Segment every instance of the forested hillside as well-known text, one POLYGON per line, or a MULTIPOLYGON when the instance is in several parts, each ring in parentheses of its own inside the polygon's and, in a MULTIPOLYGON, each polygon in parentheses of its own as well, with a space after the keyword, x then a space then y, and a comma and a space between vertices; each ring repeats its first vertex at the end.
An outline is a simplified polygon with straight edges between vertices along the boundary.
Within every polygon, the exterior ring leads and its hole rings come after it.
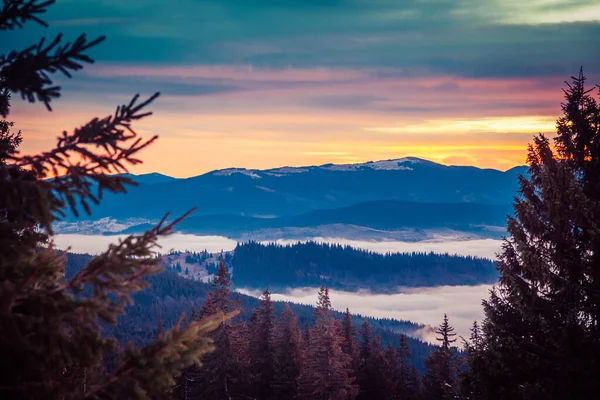
POLYGON ((489 260, 475 257, 428 253, 401 253, 381 254, 335 244, 309 242, 290 245, 266 244, 250 242, 237 245, 232 261, 234 282, 238 287, 260 288, 264 286, 278 288, 327 285, 332 288, 347 290, 370 289, 378 292, 394 290, 402 286, 412 287, 446 285, 469 285, 495 282, 497 275, 494 263, 489 260))
MULTIPOLYGON (((103 327, 106 333, 113 335, 123 344, 131 342, 138 346, 145 344, 156 336, 159 317, 166 328, 171 327, 183 313, 189 318, 193 310, 199 311, 202 307, 211 288, 209 284, 182 278, 174 273, 166 272, 147 277, 146 280, 150 286, 134 295, 134 304, 127 307, 126 314, 120 317, 118 326, 107 325, 103 327)), ((367 318, 376 335, 380 337, 384 344, 392 343, 397 344, 399 339, 399 335, 403 333, 410 335, 423 326, 413 322, 388 319, 367 318)), ((423 362, 431 350, 431 346, 409 336, 407 340, 413 354, 412 363, 421 371, 423 362)), ((241 306, 241 320, 249 321, 253 311, 260 304, 257 298, 242 294, 234 293, 241 306)), ((86 265, 92 257, 86 254, 77 254, 67 253, 67 265, 66 276, 70 277, 86 265)), ((308 323, 312 325, 314 308, 310 306, 290 303, 290 308, 298 318, 300 324, 308 323)), ((286 303, 273 302, 276 314, 281 313, 286 303)), ((352 315, 352 322, 357 326, 363 323, 363 317, 359 315, 352 315)), ((334 317, 341 320, 342 312, 333 312, 334 317)))

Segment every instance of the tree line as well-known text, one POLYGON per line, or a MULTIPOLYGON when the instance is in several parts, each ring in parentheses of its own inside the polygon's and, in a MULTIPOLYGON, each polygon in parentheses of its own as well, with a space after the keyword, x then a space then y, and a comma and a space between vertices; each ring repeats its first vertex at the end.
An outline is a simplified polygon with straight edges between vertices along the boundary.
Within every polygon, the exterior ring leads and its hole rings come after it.
POLYGON ((267 286, 273 289, 291 287, 318 286, 324 282, 329 288, 346 290, 369 289, 379 292, 396 290, 400 286, 413 287, 447 285, 469 285, 495 282, 498 276, 495 263, 490 260, 478 257, 428 253, 422 252, 382 254, 338 244, 310 242, 285 245, 275 243, 263 244, 255 242, 239 243, 234 250, 231 262, 234 272, 235 284, 241 287, 261 288, 267 286))
MULTIPOLYGON (((185 368, 173 389, 174 398, 183 400, 196 399, 304 399, 308 400, 399 399, 436 399, 458 395, 461 354, 453 345, 456 340, 454 330, 446 317, 436 332, 441 343, 431 351, 424 364, 423 378, 411 361, 411 353, 406 337, 402 334, 396 344, 382 345, 381 338, 376 335, 366 318, 359 327, 354 326, 352 314, 347 308, 340 321, 334 317, 328 287, 322 286, 319 292, 312 325, 299 323, 298 318, 287 303, 281 313, 277 314, 268 289, 263 292, 259 304, 253 311, 248 323, 238 318, 225 321, 210 334, 216 349, 202 358, 202 365, 185 368)), ((230 275, 224 262, 222 262, 212 283, 212 291, 208 293, 204 304, 198 312, 192 310, 190 320, 200 320, 218 313, 228 313, 240 308, 239 300, 232 296, 230 275)))
MULTIPOLYGON (((204 306, 207 296, 213 289, 211 284, 187 279, 168 271, 143 278, 149 286, 131 296, 133 303, 127 306, 124 314, 120 316, 116 325, 105 324, 101 326, 103 335, 116 337, 119 346, 126 346, 130 343, 138 347, 143 347, 155 339, 158 329, 157 319, 161 320, 161 326, 166 327, 173 326, 183 313, 187 320, 194 310, 199 310, 204 306)), ((425 327, 411 321, 366 317, 373 331, 373 335, 379 337, 383 345, 398 344, 401 333, 411 334, 425 327)), ((273 305, 276 315, 281 314, 287 305, 298 319, 299 324, 312 326, 314 322, 314 307, 307 305, 274 301, 273 305)), ((236 318, 240 323, 249 324, 254 310, 258 307, 260 299, 232 291, 232 299, 235 299, 239 313, 236 318)), ((412 355, 410 362, 421 374, 423 370, 423 363, 433 348, 428 344, 409 336, 405 340, 410 348, 412 355)), ((86 266, 93 259, 92 255, 67 253, 65 277, 70 278, 86 266)), ((353 324, 358 326, 364 322, 365 317, 354 314, 350 316, 353 324)), ((341 320, 344 313, 337 311, 331 311, 334 318, 341 320)), ((110 369, 112 358, 103 364, 110 369)), ((232 278, 232 288, 236 284, 232 278)))

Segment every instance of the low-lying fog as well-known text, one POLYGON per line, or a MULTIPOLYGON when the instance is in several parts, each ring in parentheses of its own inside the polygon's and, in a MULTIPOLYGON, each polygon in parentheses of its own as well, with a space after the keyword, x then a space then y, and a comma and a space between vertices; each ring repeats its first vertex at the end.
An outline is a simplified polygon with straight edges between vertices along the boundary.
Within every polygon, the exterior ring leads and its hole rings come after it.
MULTIPOLYGON (((389 241, 375 241, 353 240, 341 238, 326 238, 318 237, 305 239, 321 242, 338 243, 382 253, 391 252, 430 252, 477 256, 493 259, 501 247, 501 241, 494 239, 460 240, 437 240, 413 242, 389 241)), ((234 249, 237 241, 220 236, 199 236, 187 234, 174 234, 158 241, 164 253, 171 250, 182 251, 201 251, 206 250, 210 252, 229 251, 234 249)), ((123 235, 114 236, 71 234, 59 234, 54 237, 56 247, 60 249, 70 248, 70 252, 81 253, 97 254, 107 248, 110 243, 116 243, 123 235)), ((283 244, 293 244, 298 240, 281 239, 276 242, 283 244)))
MULTIPOLYGON (((430 288, 408 289, 396 294, 380 294, 365 292, 354 293, 331 290, 332 305, 335 309, 344 310, 347 306, 352 312, 367 316, 408 320, 434 326, 440 323, 444 313, 448 314, 450 320, 460 335, 468 337, 470 328, 474 320, 480 320, 483 314, 481 300, 488 297, 489 285, 476 286, 445 286, 430 288)), ((389 241, 377 242, 354 240, 339 238, 314 238, 310 240, 345 244, 381 253, 421 251, 467 255, 494 258, 496 253, 500 251, 501 241, 491 239, 456 241, 432 241, 410 242, 389 241)), ((229 251, 235 249, 236 241, 221 236, 200 236, 184 234, 174 234, 159 241, 163 252, 174 251, 201 251, 206 250, 210 252, 229 251)), ((54 237, 56 247, 65 250, 69 247, 71 252, 96 254, 104 250, 111 243, 116 243, 121 236, 88 235, 78 234, 62 234, 54 237)), ((304 288, 273 294, 273 299, 315 305, 318 288, 304 288)), ((424 340, 434 341, 434 336, 428 328, 416 334, 424 340)), ((288 244, 297 242, 289 240, 278 240, 279 243, 288 244)), ((259 297, 260 292, 241 291, 259 297)))
MULTIPOLYGON (((352 313, 379 318, 390 318, 402 320, 408 320, 433 326, 439 325, 445 312, 459 335, 468 338, 473 321, 481 321, 483 316, 482 299, 487 298, 492 285, 478 285, 476 286, 444 286, 428 288, 406 289, 400 293, 392 294, 379 294, 367 292, 346 292, 334 290, 330 290, 330 294, 333 308, 342 311, 349 307, 352 313)), ((316 304, 318 288, 300 288, 272 294, 272 299, 312 305, 316 304)), ((416 333, 419 338, 435 343, 435 334, 429 329, 424 329, 416 333)), ((254 296, 260 296, 260 291, 239 290, 240 292, 254 296)))

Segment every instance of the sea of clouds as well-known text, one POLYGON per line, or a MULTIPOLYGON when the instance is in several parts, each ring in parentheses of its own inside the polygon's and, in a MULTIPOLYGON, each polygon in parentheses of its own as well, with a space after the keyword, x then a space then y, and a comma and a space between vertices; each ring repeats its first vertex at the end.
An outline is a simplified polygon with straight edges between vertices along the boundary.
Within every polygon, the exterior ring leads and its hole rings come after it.
MULTIPOLYGON (((381 253, 394 252, 426 252, 445 253, 483 257, 493 259, 500 250, 502 241, 494 239, 460 240, 433 240, 413 242, 391 241, 375 241, 353 240, 341 238, 318 238, 308 238, 302 241, 312 240, 319 242, 338 243, 381 253)), ((206 250, 210 252, 230 251, 234 249, 237 243, 235 240, 220 236, 200 236, 189 234, 175 234, 160 239, 159 243, 162 247, 161 252, 167 252, 171 250, 180 251, 201 251, 206 250)), ((106 249, 108 245, 122 239, 125 235, 106 235, 61 234, 54 236, 54 244, 57 248, 78 253, 98 254, 106 249)), ((282 244, 293 244, 299 240, 280 239, 275 242, 282 244)))

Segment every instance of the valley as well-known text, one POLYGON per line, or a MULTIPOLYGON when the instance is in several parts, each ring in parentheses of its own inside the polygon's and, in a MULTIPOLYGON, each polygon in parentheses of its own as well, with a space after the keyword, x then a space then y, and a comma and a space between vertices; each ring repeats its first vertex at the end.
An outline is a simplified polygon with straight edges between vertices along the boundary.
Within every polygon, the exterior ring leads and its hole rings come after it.
POLYGON ((504 172, 467 167, 445 166, 420 159, 408 158, 360 164, 327 165, 295 168, 287 167, 265 170, 225 169, 186 179, 171 178, 160 174, 130 175, 140 184, 124 195, 111 195, 91 213, 94 218, 66 219, 56 224, 55 246, 79 253, 99 254, 110 243, 151 228, 159 216, 151 208, 178 212, 193 206, 198 207, 192 215, 178 224, 176 233, 159 241, 163 252, 165 269, 186 279, 208 283, 213 278, 220 256, 230 265, 234 287, 237 292, 256 295, 268 286, 277 298, 303 303, 307 298, 297 293, 312 293, 323 283, 346 299, 356 298, 375 299, 371 307, 362 307, 360 312, 373 317, 382 315, 376 303, 387 303, 383 296, 399 299, 400 310, 389 315, 421 323, 432 323, 436 318, 426 318, 419 305, 421 296, 436 311, 446 302, 445 312, 462 320, 457 326, 461 334, 468 335, 466 319, 475 319, 481 315, 480 299, 462 299, 463 293, 484 296, 497 277, 494 265, 491 261, 500 250, 507 216, 511 214, 510 193, 515 190, 516 174, 524 170, 517 168, 504 172), (133 200, 138 207, 128 206, 133 200))

